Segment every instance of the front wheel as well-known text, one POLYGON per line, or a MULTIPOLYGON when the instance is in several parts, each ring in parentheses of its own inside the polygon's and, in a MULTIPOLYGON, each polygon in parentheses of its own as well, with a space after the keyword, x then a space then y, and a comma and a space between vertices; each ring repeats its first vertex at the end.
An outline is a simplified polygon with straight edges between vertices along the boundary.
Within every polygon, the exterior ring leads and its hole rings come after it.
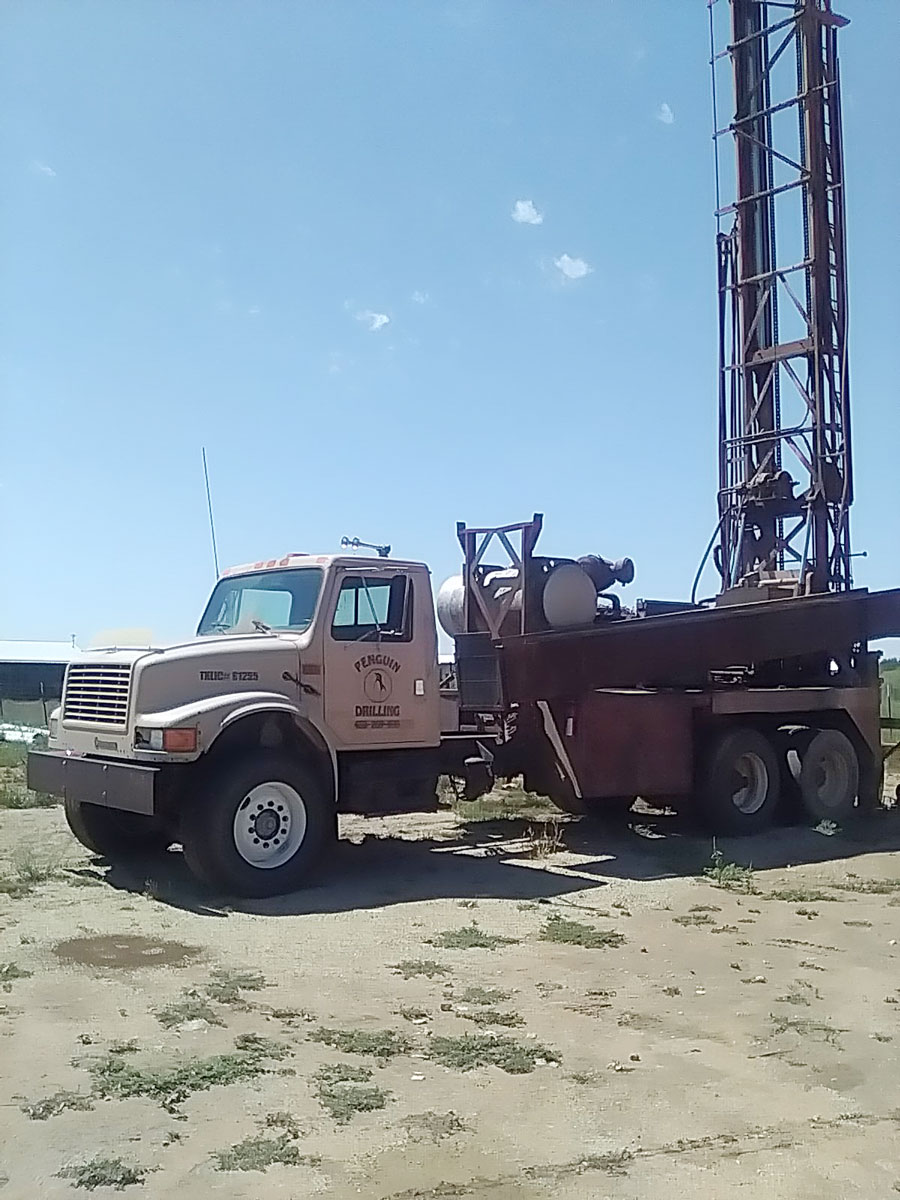
POLYGON ((112 861, 141 854, 165 851, 172 840, 165 832, 160 822, 154 817, 106 807, 76 800, 66 797, 64 805, 65 816, 70 829, 79 842, 93 852, 112 861))
POLYGON ((336 835, 336 811, 315 773, 303 763, 286 755, 258 752, 246 758, 221 765, 209 777, 183 815, 182 840, 185 857, 191 870, 207 884, 244 896, 265 897, 298 890, 306 884, 336 835))
POLYGON ((741 835, 757 833, 771 824, 779 802, 780 788, 780 769, 777 755, 771 743, 761 732, 749 727, 738 727, 718 734, 708 748, 700 782, 699 802, 709 825, 714 833, 741 835))

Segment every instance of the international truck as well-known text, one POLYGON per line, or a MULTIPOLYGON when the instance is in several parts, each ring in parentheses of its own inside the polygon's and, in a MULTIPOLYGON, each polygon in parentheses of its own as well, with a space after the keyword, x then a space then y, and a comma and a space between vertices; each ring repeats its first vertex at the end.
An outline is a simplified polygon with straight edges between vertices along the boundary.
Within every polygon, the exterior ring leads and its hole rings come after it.
POLYGON ((293 554, 228 570, 216 583, 193 638, 175 646, 98 650, 67 667, 61 706, 51 715, 48 748, 28 755, 29 786, 63 798, 69 827, 82 844, 111 860, 180 843, 191 870, 216 889, 257 897, 303 887, 336 839, 339 812, 373 814, 433 809, 440 775, 453 776, 467 799, 486 793, 499 778, 516 777, 569 813, 587 814, 644 800, 693 808, 712 831, 755 834, 790 810, 841 823, 880 801, 881 765, 877 661, 868 640, 900 632, 900 591, 845 593, 705 604, 640 602, 629 610, 616 597, 615 586, 633 576, 631 561, 538 556, 542 518, 493 528, 458 527, 464 569, 438 593, 437 612, 456 649, 451 662, 440 664, 435 603, 427 565, 379 556, 293 554))

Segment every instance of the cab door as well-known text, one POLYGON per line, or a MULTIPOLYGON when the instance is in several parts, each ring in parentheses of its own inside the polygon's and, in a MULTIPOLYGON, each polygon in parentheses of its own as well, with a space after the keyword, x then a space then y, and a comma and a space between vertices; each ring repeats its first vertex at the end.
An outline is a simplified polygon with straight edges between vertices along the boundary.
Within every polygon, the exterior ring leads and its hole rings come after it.
POLYGON ((431 596, 427 575, 386 565, 381 567, 352 566, 337 570, 326 613, 324 692, 325 719, 337 748, 437 746, 440 739, 435 630, 431 596))

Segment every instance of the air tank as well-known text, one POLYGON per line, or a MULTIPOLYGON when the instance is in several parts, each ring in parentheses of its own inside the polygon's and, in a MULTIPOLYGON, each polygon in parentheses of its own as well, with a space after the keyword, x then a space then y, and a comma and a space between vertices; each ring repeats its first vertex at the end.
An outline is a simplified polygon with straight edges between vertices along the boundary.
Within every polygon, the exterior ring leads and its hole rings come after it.
MULTIPOLYGON (((557 629, 576 627, 591 624, 596 614, 597 602, 597 589, 587 574, 578 564, 569 562, 553 566, 544 579, 540 597, 544 618, 550 628, 557 629)), ((463 633, 464 585, 462 576, 455 576, 446 580, 439 590, 437 598, 437 614, 441 627, 451 638, 463 633)), ((518 587, 518 570, 511 568, 491 571, 484 577, 483 592, 488 603, 497 607, 507 599, 510 589, 516 589, 507 609, 507 614, 517 614, 521 609, 521 591, 518 587)))
POLYGON ((438 592, 436 603, 438 620, 442 628, 447 635, 454 638, 463 632, 464 590, 464 581, 460 574, 447 579, 441 586, 438 592))

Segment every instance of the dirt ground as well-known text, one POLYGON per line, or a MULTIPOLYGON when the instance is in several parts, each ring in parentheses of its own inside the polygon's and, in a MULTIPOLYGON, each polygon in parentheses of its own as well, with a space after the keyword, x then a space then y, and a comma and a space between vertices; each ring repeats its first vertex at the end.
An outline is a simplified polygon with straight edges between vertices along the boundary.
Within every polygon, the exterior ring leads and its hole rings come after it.
POLYGON ((343 823, 344 838, 327 875, 307 892, 275 900, 242 903, 208 895, 188 877, 177 850, 123 869, 92 858, 69 837, 59 808, 0 811, 0 1192, 4 1200, 78 1195, 75 1186, 161 1198, 356 1197, 372 1200, 465 1197, 504 1200, 747 1196, 818 1200, 888 1197, 900 1189, 900 815, 883 812, 852 831, 781 829, 751 842, 722 842, 710 876, 711 843, 665 814, 563 824, 558 849, 516 819, 463 824, 452 813, 343 823))

